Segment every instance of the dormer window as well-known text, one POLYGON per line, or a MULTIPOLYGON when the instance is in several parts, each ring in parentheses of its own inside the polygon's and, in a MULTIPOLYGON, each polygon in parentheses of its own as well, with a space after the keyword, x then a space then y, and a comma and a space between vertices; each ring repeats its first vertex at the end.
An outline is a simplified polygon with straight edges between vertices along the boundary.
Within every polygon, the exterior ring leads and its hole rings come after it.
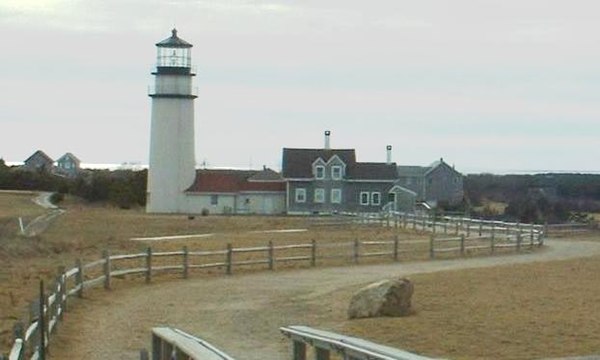
POLYGON ((343 179, 342 178, 342 167, 337 165, 331 167, 331 175, 332 179, 337 180, 343 179))
POLYGON ((324 179, 325 177, 325 167, 321 165, 317 165, 316 167, 315 165, 315 178, 318 179, 324 179))

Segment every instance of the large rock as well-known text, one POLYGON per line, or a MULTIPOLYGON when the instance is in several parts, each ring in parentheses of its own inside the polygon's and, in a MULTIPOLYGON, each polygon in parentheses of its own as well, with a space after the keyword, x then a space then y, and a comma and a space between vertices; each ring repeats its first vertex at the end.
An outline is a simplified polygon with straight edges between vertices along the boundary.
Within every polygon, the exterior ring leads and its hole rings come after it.
POLYGON ((406 278, 399 278, 401 279, 384 280, 371 284, 361 289, 356 293, 352 297, 348 311, 348 316, 350 319, 357 318, 389 316, 395 317, 400 316, 408 316, 411 312, 411 298, 414 290, 412 282, 406 278))

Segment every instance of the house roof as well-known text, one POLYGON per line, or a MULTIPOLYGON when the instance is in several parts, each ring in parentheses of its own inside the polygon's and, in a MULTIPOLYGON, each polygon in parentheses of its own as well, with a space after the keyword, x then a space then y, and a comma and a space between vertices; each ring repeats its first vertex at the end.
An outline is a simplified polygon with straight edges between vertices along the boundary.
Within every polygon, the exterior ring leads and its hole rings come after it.
POLYGON ((57 162, 62 162, 63 160, 70 159, 74 162, 78 164, 80 163, 80 161, 76 156, 69 152, 65 154, 58 159, 57 162))
POLYGON ((32 159, 41 157, 42 158, 47 162, 52 163, 55 161, 42 151, 41 150, 37 150, 37 151, 25 160, 24 163, 26 164, 32 160, 32 159))
POLYGON ((441 166, 445 166, 454 171, 455 173, 460 174, 459 172, 449 165, 442 158, 425 167, 419 166, 397 166, 398 177, 420 177, 425 176, 432 171, 437 168, 441 166))
POLYGON ((255 191, 259 192, 270 191, 285 191, 285 183, 281 177, 277 177, 277 173, 271 169, 255 170, 212 169, 202 169, 196 171, 196 178, 193 185, 186 192, 190 192, 235 193, 249 191, 255 191))
POLYGON ((398 166, 397 169, 398 176, 405 177, 413 177, 422 176, 430 170, 430 167, 414 166, 398 166))
POLYGON ((326 162, 336 155, 349 167, 353 166, 356 162, 355 149, 307 149, 283 148, 282 169, 282 176, 285 178, 312 178, 312 163, 319 158, 323 159, 326 162))
POLYGON ((358 162, 347 168, 347 177, 350 179, 379 180, 393 180, 397 179, 397 175, 396 164, 394 163, 389 164, 385 163, 362 163, 358 162))

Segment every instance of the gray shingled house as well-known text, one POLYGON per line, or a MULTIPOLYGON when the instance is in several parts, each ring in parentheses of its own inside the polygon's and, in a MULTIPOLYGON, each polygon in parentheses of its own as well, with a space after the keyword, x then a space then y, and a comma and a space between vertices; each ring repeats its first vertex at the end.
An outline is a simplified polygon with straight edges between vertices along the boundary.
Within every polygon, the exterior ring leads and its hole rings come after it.
POLYGON ((322 149, 303 149, 283 148, 282 175, 286 182, 286 206, 288 214, 323 214, 349 212, 379 212, 386 206, 396 209, 409 211, 413 209, 416 197, 416 193, 404 187, 397 183, 397 165, 389 161, 385 163, 363 162, 356 162, 355 149, 330 149, 326 141, 326 147, 322 149))
POLYGON ((461 173, 456 171, 454 167, 449 165, 442 158, 427 167, 417 166, 398 166, 398 184, 413 191, 417 194, 417 200, 425 202, 434 207, 441 203, 446 203, 452 205, 459 204, 462 200, 464 195, 463 184, 463 177, 461 173))
POLYGON ((75 176, 79 173, 80 169, 80 160, 76 156, 69 152, 60 157, 57 161, 57 168, 59 173, 69 176, 75 176))
POLYGON ((42 151, 38 150, 24 161, 23 169, 28 170, 36 171, 49 172, 53 170, 54 160, 42 151))

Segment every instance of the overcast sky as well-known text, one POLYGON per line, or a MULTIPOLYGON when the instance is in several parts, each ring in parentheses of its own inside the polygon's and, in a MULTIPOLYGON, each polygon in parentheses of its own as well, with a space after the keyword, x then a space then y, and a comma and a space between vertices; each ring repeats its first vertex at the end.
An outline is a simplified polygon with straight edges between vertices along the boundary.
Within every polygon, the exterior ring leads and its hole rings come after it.
POLYGON ((442 157, 462 172, 527 170, 600 171, 600 3, 596 0, 302 0, 0 0, 1 55, 0 60, 0 156, 8 161, 22 161, 39 148, 55 159, 70 151, 86 163, 148 162, 150 127, 150 100, 146 90, 153 80, 150 72, 155 60, 155 43, 170 36, 170 30, 176 25, 180 37, 193 44, 193 63, 197 66, 196 135, 196 161, 215 167, 257 168, 265 165, 279 170, 283 147, 323 147, 323 130, 332 130, 331 147, 356 149, 359 161, 385 161, 385 145, 393 145, 393 160, 403 165, 426 165, 442 157))

